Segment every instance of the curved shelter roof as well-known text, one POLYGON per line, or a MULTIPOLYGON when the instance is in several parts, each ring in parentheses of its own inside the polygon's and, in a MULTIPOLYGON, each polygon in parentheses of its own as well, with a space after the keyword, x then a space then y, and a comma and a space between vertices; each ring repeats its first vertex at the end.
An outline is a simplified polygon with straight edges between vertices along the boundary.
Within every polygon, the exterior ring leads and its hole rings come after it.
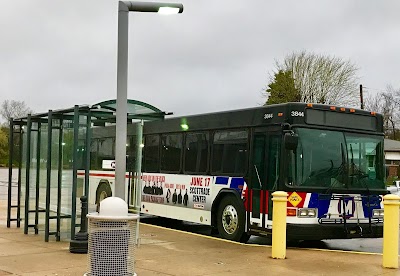
MULTIPOLYGON (((65 118, 72 117, 77 109, 80 115, 85 115, 90 114, 93 123, 101 124, 106 122, 111 123, 115 123, 116 119, 116 99, 113 99, 97 103, 91 106, 87 105, 76 106, 68 109, 52 110, 45 113, 31 114, 30 118, 34 121, 47 119, 50 112, 51 112, 53 119, 61 116, 65 118)), ((156 107, 147 103, 136 100, 128 99, 127 102, 127 116, 128 120, 161 120, 165 118, 165 115, 170 115, 173 114, 162 111, 156 107)), ((21 122, 20 123, 24 124, 28 117, 22 117, 13 119, 15 123, 21 122)))
MULTIPOLYGON (((166 114, 167 115, 173 114, 164 112, 154 106, 147 103, 135 100, 129 99, 127 101, 127 117, 129 120, 138 119, 149 120, 153 120, 164 119, 166 114)), ((91 111, 91 116, 96 118, 101 121, 115 121, 116 104, 116 100, 111 100, 105 101, 92 105, 90 109, 91 111)))
MULTIPOLYGON (((147 103, 135 100, 128 99, 128 104, 127 108, 128 112, 128 118, 133 119, 143 119, 147 118, 152 119, 163 119, 167 114, 156 107, 147 103)), ((102 111, 106 111, 110 112, 115 113, 117 109, 117 100, 110 100, 102 102, 92 105, 91 110, 96 111, 96 109, 101 109, 102 111)))

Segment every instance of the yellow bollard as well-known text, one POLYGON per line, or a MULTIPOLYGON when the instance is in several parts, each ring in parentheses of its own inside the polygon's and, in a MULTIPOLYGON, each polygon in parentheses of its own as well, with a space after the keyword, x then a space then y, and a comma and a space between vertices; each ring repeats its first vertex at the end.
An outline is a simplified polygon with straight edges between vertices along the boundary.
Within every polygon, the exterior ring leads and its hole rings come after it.
POLYGON ((280 191, 277 191, 272 194, 273 198, 273 211, 272 234, 272 258, 277 259, 285 259, 286 255, 286 226, 287 204, 287 199, 288 193, 280 191))
POLYGON ((383 200, 384 208, 384 216, 383 239, 383 268, 398 268, 398 258, 399 230, 399 215, 400 197, 394 194, 384 195, 384 202, 383 200))

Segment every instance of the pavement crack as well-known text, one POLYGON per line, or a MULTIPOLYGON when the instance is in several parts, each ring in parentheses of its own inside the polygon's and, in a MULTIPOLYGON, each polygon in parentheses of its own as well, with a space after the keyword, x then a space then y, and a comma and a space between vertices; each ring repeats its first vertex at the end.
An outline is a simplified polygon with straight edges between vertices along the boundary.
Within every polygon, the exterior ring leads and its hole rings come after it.
POLYGON ((146 271, 150 271, 153 272, 161 274, 159 275, 165 275, 174 276, 177 274, 171 274, 163 272, 161 272, 157 270, 150 269, 138 266, 136 266, 136 267, 146 271))

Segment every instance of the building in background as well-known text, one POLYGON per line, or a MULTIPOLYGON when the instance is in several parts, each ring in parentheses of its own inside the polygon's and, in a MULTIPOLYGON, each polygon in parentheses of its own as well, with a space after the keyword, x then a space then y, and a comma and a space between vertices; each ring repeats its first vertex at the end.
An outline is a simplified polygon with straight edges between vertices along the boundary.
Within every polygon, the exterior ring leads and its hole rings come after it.
POLYGON ((400 161, 400 141, 386 139, 385 138, 384 143, 385 160, 389 171, 389 175, 388 178, 391 177, 398 176, 400 161))

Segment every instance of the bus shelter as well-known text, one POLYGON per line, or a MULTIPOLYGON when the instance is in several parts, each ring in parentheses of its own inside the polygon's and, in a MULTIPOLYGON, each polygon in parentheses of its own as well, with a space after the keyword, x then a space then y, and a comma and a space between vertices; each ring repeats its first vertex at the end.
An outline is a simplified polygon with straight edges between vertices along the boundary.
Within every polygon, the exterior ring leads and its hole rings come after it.
MULTIPOLYGON (((22 220, 24 227, 24 233, 28 234, 30 228, 33 228, 35 235, 44 232, 45 242, 49 241, 49 236, 54 236, 58 242, 62 238, 71 238, 75 237, 76 227, 80 227, 80 205, 79 198, 83 195, 88 196, 89 184, 89 172, 91 160, 91 135, 93 128, 108 125, 115 125, 116 100, 110 100, 95 104, 91 106, 86 105, 82 106, 76 105, 72 108, 60 110, 50 110, 46 113, 36 114, 30 114, 26 117, 10 120, 9 153, 8 205, 7 212, 7 227, 11 227, 11 222, 16 222, 16 226, 20 228, 22 220)), ((173 114, 164 112, 150 104, 134 100, 128 100, 127 124, 137 123, 138 130, 134 147, 136 148, 134 162, 131 166, 129 182, 132 187, 137 187, 139 178, 135 177, 141 170, 141 152, 143 120, 162 120, 166 115, 173 114)), ((139 189, 129 189, 133 191, 128 198, 129 204, 138 210, 139 189)))

